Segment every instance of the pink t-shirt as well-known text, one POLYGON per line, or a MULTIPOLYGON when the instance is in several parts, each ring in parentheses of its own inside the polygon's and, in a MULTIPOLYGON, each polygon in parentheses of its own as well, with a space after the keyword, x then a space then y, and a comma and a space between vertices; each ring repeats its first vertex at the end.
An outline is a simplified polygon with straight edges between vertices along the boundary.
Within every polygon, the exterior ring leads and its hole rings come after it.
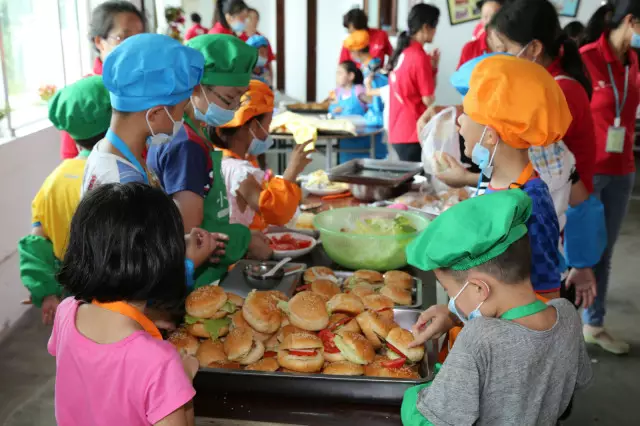
POLYGON ((139 331, 116 343, 110 344, 98 344, 80 334, 75 325, 76 314, 80 303, 71 297, 62 301, 56 312, 54 327, 48 345, 48 352, 56 358, 55 408, 57 424, 67 426, 121 426, 153 425, 191 400, 196 393, 185 372, 179 355, 170 343, 153 338, 144 331, 139 331))

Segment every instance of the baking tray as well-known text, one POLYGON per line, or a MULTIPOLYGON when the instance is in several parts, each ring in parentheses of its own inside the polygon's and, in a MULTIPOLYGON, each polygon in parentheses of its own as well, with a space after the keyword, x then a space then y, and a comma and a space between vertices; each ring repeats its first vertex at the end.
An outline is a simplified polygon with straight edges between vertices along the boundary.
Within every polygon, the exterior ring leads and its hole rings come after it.
MULTIPOLYGON (((407 306, 401 305, 396 305, 396 308, 403 308, 407 309, 412 308, 421 308, 423 301, 423 288, 422 281, 415 277, 413 277, 414 283, 412 290, 412 299, 413 303, 407 306)), ((334 271, 335 275, 341 280, 339 284, 340 284, 341 288, 346 279, 354 274, 354 272, 346 271, 334 271)))
POLYGON ((355 184, 385 186, 395 187, 411 179, 422 171, 422 164, 410 162, 382 160, 366 159, 355 159, 333 168, 328 173, 329 180, 333 182, 341 182, 355 184))
MULTIPOLYGON (((358 402, 370 404, 386 404, 397 405, 401 402, 405 392, 409 388, 430 381, 434 376, 434 367, 437 360, 437 341, 429 341, 425 346, 425 358, 420 367, 422 378, 417 380, 397 379, 369 377, 337 376, 314 374, 275 373, 239 370, 202 368, 195 377, 194 386, 197 392, 208 392, 222 396, 231 395, 242 395, 248 398, 247 405, 258 394, 276 395, 281 397, 314 398, 321 403, 327 400, 339 400, 343 402, 358 402)), ((408 329, 417 321, 421 311, 404 309, 394 309, 394 317, 399 326, 408 329)))
MULTIPOLYGON (((238 295, 245 298, 254 289, 245 279, 243 271, 247 264, 259 264, 259 261, 241 260, 236 265, 230 273, 221 281, 220 286, 227 291, 238 295)), ((278 290, 290 297, 293 293, 295 288, 300 285, 302 275, 308 266, 302 263, 289 263, 284 266, 285 271, 298 270, 300 271, 283 278, 279 284, 270 290, 278 290)), ((279 262, 275 261, 268 261, 263 263, 275 266, 279 262)))

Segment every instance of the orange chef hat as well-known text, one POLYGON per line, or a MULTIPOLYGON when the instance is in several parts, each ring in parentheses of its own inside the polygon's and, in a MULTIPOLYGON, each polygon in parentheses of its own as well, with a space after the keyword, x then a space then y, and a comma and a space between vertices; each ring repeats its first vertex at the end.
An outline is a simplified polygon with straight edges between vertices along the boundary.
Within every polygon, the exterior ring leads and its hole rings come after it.
POLYGON ((499 135, 502 141, 516 149, 527 149, 532 146, 546 146, 559 141, 565 134, 572 120, 571 114, 563 92, 557 83, 545 68, 528 60, 508 55, 496 55, 488 57, 477 64, 471 74, 468 92, 463 100, 464 111, 473 121, 493 128, 499 135))
POLYGON ((241 107, 235 113, 233 120, 219 127, 226 128, 232 128, 241 126, 251 119, 262 114, 274 111, 274 94, 268 85, 258 80, 251 80, 249 84, 249 90, 242 96, 241 107))
POLYGON ((349 34, 344 41, 343 45, 347 50, 354 51, 358 51, 363 49, 369 46, 369 32, 366 30, 356 30, 349 34))

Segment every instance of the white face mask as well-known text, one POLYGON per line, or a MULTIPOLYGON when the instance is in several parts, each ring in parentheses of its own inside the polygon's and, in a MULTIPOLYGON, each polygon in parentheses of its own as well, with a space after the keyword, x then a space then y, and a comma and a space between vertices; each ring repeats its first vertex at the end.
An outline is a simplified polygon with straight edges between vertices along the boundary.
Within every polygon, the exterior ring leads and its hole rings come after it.
POLYGON ((155 134, 151 126, 148 118, 150 110, 147 111, 146 117, 146 121, 151 134, 147 139, 147 144, 155 144, 153 145, 164 144, 170 142, 176 135, 180 130, 184 123, 183 119, 176 121, 174 120, 166 107, 163 108, 173 123, 173 129, 171 135, 165 133, 161 133, 155 134))

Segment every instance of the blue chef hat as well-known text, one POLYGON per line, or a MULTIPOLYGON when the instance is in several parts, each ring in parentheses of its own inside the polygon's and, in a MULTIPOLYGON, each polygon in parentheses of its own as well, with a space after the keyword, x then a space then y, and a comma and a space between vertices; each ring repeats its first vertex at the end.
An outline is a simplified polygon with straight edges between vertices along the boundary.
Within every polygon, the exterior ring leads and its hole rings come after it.
POLYGON ((471 75, 477 64, 489 57, 496 55, 511 55, 503 52, 491 52, 472 59, 466 62, 455 72, 451 75, 450 81, 454 88, 464 97, 469 90, 469 84, 471 77, 471 75))
POLYGON ((137 112, 161 105, 172 106, 189 98, 195 86, 199 84, 203 74, 204 60, 203 54, 192 48, 184 46, 169 36, 157 34, 144 33, 127 38, 108 55, 104 62, 103 73, 104 84, 109 91, 112 106, 115 110, 125 112, 137 112))
POLYGON ((268 46, 268 42, 266 38, 264 36, 256 34, 248 38, 246 42, 249 45, 255 48, 266 47, 268 46))

